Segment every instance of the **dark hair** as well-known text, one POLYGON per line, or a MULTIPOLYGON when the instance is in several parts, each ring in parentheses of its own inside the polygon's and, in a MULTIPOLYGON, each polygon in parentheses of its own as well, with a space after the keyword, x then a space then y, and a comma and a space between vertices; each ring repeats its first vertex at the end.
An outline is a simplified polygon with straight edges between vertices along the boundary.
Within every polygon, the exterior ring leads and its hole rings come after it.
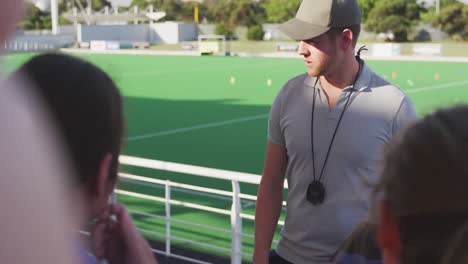
POLYGON ((34 57, 23 65, 18 71, 31 81, 38 94, 43 100, 53 119, 56 123, 71 156, 72 162, 78 173, 77 183, 84 184, 92 177, 97 175, 100 163, 107 153, 112 153, 110 180, 116 180, 118 167, 118 158, 121 149, 124 125, 122 109, 122 97, 110 77, 96 66, 77 58, 62 54, 45 54, 34 57))
POLYGON ((377 188, 383 195, 383 200, 397 217, 402 247, 401 263, 439 263, 453 236, 468 219, 468 193, 465 188, 468 184, 468 168, 467 164, 468 150, 468 123, 466 119, 468 115, 468 106, 460 106, 450 109, 440 110, 409 127, 386 146, 382 178, 377 188))
POLYGON ((348 29, 352 31, 353 35, 353 47, 357 47, 356 46, 361 30, 361 26, 359 25, 351 25, 353 26, 339 27, 334 27, 329 30, 329 36, 333 37, 331 38, 335 38, 339 35, 346 29, 348 29))

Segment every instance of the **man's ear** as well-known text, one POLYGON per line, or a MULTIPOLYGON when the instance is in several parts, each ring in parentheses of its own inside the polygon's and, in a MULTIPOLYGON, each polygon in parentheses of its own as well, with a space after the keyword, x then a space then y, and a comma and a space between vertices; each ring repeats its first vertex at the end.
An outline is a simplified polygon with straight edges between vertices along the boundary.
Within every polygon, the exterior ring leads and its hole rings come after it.
POLYGON ((381 250, 388 254, 394 259, 399 259, 401 254, 402 245, 401 244, 399 229, 398 224, 398 219, 393 212, 389 206, 385 202, 381 202, 379 206, 379 221, 377 233, 377 237, 379 246, 381 250))
POLYGON ((108 154, 104 155, 100 162, 98 169, 94 188, 96 195, 100 196, 105 195, 107 195, 109 186, 109 174, 112 161, 112 154, 110 153, 106 153, 108 154))
POLYGON ((354 38, 355 37, 353 33, 350 29, 344 29, 340 34, 340 47, 342 50, 346 50, 352 47, 354 38))

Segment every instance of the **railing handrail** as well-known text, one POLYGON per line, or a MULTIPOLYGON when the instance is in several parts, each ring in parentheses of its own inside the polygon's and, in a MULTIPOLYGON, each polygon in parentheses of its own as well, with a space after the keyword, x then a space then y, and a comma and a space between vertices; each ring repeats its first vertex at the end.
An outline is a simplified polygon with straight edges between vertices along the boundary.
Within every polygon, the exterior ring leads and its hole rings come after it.
POLYGON ((204 192, 217 195, 231 197, 232 199, 232 192, 219 190, 217 189, 203 187, 195 186, 196 185, 183 184, 171 181, 172 182, 168 183, 164 180, 160 180, 147 177, 141 176, 125 173, 119 173, 119 177, 123 179, 130 180, 138 181, 155 184, 162 185, 168 184, 172 187, 180 188, 195 191, 204 192))
MULTIPOLYGON (((150 159, 121 155, 119 159, 120 163, 127 165, 140 167, 159 170, 168 171, 199 176, 239 182, 259 185, 261 180, 261 175, 240 172, 204 167, 171 162, 150 159)), ((285 183, 285 188, 288 188, 286 181, 285 183)))
MULTIPOLYGON (((196 185, 183 184, 176 182, 170 181, 169 183, 165 180, 161 180, 132 174, 119 172, 119 177, 124 180, 131 181, 141 182, 146 183, 153 185, 159 185, 163 186, 169 184, 172 187, 202 192, 216 195, 230 197, 231 199, 233 195, 232 192, 226 191, 221 191, 217 189, 195 186, 196 185)), ((253 201, 257 201, 257 196, 240 193, 239 198, 253 201)), ((283 201, 282 206, 286 207, 286 201, 283 201)))

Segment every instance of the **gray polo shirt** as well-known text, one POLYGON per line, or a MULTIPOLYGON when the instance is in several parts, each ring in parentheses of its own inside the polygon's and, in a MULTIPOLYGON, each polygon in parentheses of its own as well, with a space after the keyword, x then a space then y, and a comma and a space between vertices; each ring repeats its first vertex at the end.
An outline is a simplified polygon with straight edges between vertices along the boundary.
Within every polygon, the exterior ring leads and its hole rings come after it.
POLYGON ((313 179, 311 144, 311 121, 314 86, 316 79, 306 74, 294 78, 287 82, 276 98, 270 113, 268 133, 269 142, 286 147, 288 158, 286 174, 289 188, 285 224, 282 230, 280 241, 276 250, 279 255, 294 263, 327 263, 330 256, 358 223, 367 217, 371 205, 370 198, 372 187, 378 180, 382 148, 398 130, 417 117, 411 101, 402 91, 379 76, 364 64, 362 71, 354 87, 346 87, 341 94, 334 108, 329 110, 327 99, 318 81, 315 89, 317 93, 314 118, 314 138, 315 170, 318 178, 335 128, 348 98, 352 92, 349 103, 336 135, 322 179, 326 189, 326 197, 323 205, 315 206, 306 200, 307 187, 313 179))

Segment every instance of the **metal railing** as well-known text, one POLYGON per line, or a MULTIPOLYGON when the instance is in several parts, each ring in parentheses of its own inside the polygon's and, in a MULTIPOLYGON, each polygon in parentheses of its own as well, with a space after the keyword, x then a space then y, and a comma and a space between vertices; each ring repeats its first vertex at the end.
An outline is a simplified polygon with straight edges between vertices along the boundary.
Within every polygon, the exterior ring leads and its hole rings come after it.
POLYGON ((9 53, 28 52, 36 52, 56 50, 67 47, 71 46, 75 41, 75 36, 69 35, 55 35, 27 34, 22 35, 17 35, 3 43, 0 43, 3 47, 0 48, 5 50, 9 53))
MULTIPOLYGON (((176 258, 197 263, 207 263, 195 259, 175 254, 171 252, 171 241, 174 240, 205 247, 213 250, 225 252, 230 252, 231 258, 231 263, 236 264, 242 263, 242 257, 251 257, 251 254, 242 252, 242 237, 254 238, 252 234, 246 234, 242 233, 242 219, 254 220, 254 215, 242 213, 241 199, 252 201, 256 201, 256 196, 241 193, 240 183, 246 183, 258 185, 262 176, 253 174, 208 168, 190 165, 126 156, 120 156, 120 162, 121 164, 130 166, 185 174, 202 177, 231 181, 232 187, 232 191, 225 191, 217 189, 197 186, 135 175, 126 173, 119 173, 120 180, 135 182, 140 184, 164 186, 165 193, 163 198, 156 196, 123 190, 116 190, 117 194, 166 204, 165 205, 165 215, 163 216, 136 211, 130 211, 133 215, 137 215, 155 218, 165 220, 165 234, 160 233, 149 230, 140 229, 141 232, 151 234, 165 239, 165 251, 153 250, 157 253, 176 258), (177 223, 222 233, 231 233, 231 248, 226 248, 171 235, 171 223, 177 223), (175 205, 204 211, 218 214, 230 216, 230 230, 172 218, 171 215, 171 205, 175 205), (232 200, 230 210, 222 209, 210 206, 204 205, 172 199, 173 188, 195 192, 206 195, 214 195, 232 200)), ((282 226, 284 222, 279 220, 278 224, 282 226)), ((283 201, 283 207, 287 203, 283 201)), ((287 188, 287 182, 284 187, 287 188)))

